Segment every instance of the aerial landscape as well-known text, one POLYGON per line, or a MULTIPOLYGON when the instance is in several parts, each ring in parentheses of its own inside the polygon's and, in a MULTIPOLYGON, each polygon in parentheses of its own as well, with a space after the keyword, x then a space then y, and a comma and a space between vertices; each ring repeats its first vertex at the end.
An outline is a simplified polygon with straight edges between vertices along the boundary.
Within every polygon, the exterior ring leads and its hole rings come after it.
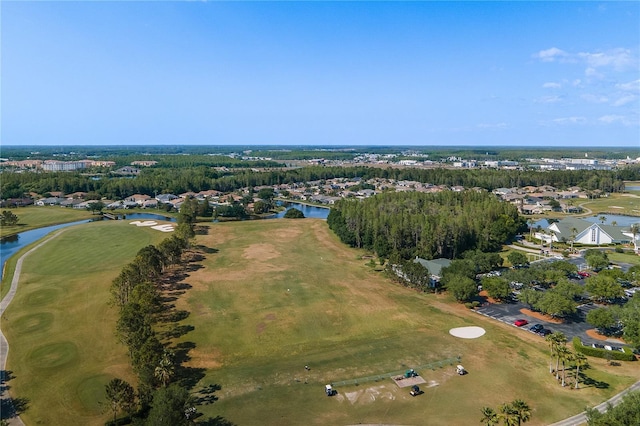
POLYGON ((636 425, 640 423, 640 68, 639 2, 26 2, 10 1, 0 4, 2 47, 0 158, 0 394, 0 425, 405 425, 636 425))

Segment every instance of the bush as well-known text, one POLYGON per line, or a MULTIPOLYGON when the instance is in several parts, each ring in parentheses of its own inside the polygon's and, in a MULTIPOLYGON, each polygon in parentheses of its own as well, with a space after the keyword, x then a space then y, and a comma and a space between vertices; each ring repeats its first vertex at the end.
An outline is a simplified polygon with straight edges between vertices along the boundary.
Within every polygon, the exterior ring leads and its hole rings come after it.
POLYGON ((472 301, 474 302, 466 302, 465 305, 468 309, 474 309, 479 307, 480 305, 481 304, 477 301, 472 301))
POLYGON ((579 337, 573 337, 573 345, 575 350, 585 355, 590 356, 608 359, 623 361, 635 361, 635 356, 631 350, 625 347, 623 347, 624 352, 616 351, 610 351, 605 349, 595 348, 588 346, 583 345, 579 337))
POLYGON ((623 248, 619 247, 616 247, 615 250, 616 253, 624 253, 624 252, 623 248))

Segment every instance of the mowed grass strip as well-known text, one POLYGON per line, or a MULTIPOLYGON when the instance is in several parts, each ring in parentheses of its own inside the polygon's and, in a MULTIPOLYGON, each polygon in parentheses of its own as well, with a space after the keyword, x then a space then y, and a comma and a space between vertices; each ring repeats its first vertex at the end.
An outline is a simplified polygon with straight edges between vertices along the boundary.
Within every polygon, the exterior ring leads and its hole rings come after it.
POLYGON ((28 207, 13 208, 8 209, 19 218, 18 224, 14 226, 8 226, 0 227, 0 237, 2 237, 37 228, 64 223, 88 219, 95 216, 85 209, 76 209, 57 206, 30 206, 28 207))
POLYGON ((211 224, 208 235, 199 235, 195 241, 208 253, 200 268, 185 280, 191 287, 176 304, 192 313, 183 323, 195 328, 176 343, 194 342, 189 366, 203 369, 206 375, 194 390, 213 384, 221 385, 216 403, 198 408, 211 418, 220 415, 237 424, 351 424, 364 423, 462 425, 478 423, 482 406, 496 407, 519 397, 532 405, 534 425, 548 424, 581 411, 587 406, 601 402, 637 380, 640 374, 634 364, 611 368, 594 359, 594 368, 584 372, 595 381, 576 392, 559 386, 548 372, 548 347, 541 338, 523 330, 482 317, 449 300, 447 295, 421 294, 393 283, 358 258, 362 253, 341 244, 322 220, 280 220, 211 224), (377 375, 422 365, 459 355, 470 374, 458 377, 451 365, 420 372, 429 383, 422 386, 426 393, 415 399, 388 379, 338 389, 338 395, 329 399, 322 392, 326 383, 377 375), (454 338, 448 332, 450 328, 477 324, 488 330, 483 338, 469 340, 454 338))
POLYGON ((12 371, 15 378, 8 383, 13 397, 28 399, 28 409, 22 416, 26 424, 66 425, 71 424, 102 424, 112 416, 104 399, 104 386, 111 378, 119 377, 134 383, 126 347, 118 342, 115 336, 117 309, 109 306, 109 287, 123 266, 131 261, 139 249, 149 244, 156 244, 169 235, 153 229, 133 226, 126 221, 107 221, 84 224, 66 229, 25 258, 17 294, 3 317, 3 331, 9 342, 10 348, 7 368, 12 371))

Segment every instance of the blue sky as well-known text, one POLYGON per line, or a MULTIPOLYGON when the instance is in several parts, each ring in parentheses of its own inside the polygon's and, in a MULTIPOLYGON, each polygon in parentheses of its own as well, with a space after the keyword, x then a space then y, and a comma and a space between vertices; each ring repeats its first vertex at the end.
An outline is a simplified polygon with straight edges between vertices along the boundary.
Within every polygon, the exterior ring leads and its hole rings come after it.
POLYGON ((289 2, 145 1, 137 2, 9 1, 1 1, 1 143, 5 145, 148 144, 443 145, 538 146, 640 146, 640 2, 506 2, 289 2))

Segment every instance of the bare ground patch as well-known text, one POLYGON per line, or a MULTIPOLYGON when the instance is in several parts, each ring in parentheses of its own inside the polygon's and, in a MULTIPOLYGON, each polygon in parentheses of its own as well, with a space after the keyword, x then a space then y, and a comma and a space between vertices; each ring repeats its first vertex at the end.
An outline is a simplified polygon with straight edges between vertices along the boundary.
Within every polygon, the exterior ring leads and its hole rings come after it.
POLYGON ((542 320, 552 323, 559 324, 563 323, 564 322, 560 319, 554 318, 548 315, 542 314, 543 313, 533 311, 529 309, 523 308, 524 309, 520 309, 520 312, 526 315, 542 320))
POLYGON ((196 368, 214 369, 219 368, 223 365, 221 361, 221 354, 217 351, 213 350, 209 350, 205 353, 197 348, 194 348, 189 351, 190 360, 185 363, 186 366, 196 368))
POLYGON ((260 243, 256 244, 253 244, 244 249, 243 255, 242 257, 248 260, 256 260, 260 261, 273 259, 279 257, 281 253, 279 252, 273 244, 267 243, 260 243))

